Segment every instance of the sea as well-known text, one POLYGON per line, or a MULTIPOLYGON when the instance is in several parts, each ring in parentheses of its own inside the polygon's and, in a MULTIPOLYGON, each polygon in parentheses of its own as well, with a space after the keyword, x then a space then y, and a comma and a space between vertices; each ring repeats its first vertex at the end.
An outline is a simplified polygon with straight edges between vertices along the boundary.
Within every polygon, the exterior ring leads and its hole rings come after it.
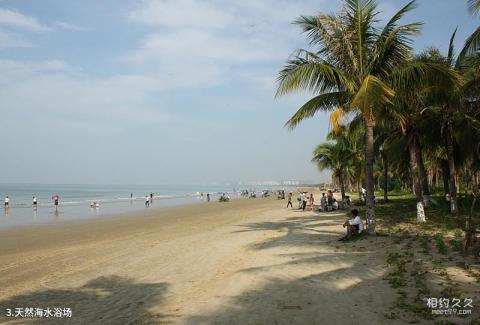
POLYGON ((0 197, 2 201, 3 211, 0 211, 0 229, 10 228, 41 224, 52 224, 74 220, 113 217, 130 212, 145 209, 145 196, 153 195, 153 200, 149 208, 159 208, 201 203, 207 203, 207 193, 209 193, 211 201, 218 201, 221 194, 226 193, 233 199, 241 197, 240 191, 245 190, 259 192, 266 189, 273 190, 283 189, 283 186, 254 186, 234 187, 230 185, 91 185, 27 184, 0 184, 0 197), (59 195, 59 204, 56 210, 52 197, 59 195), (3 202, 8 195, 9 201, 9 207, 5 209, 3 202), (37 207, 32 204, 34 195, 37 199, 37 207), (96 207, 91 207, 92 203, 96 207))

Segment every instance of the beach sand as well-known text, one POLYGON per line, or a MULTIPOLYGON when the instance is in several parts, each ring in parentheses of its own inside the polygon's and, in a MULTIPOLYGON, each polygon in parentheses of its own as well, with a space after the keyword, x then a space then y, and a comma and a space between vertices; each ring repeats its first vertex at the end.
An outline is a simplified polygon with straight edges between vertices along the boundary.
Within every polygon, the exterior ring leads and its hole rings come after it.
MULTIPOLYGON (((0 323, 30 323, 25 319, 7 318, 4 312, 6 308, 24 307, 43 308, 67 307, 73 309, 68 324, 153 324, 164 323, 187 324, 384 324, 386 320, 383 315, 395 298, 395 293, 382 278, 385 270, 385 239, 380 237, 347 244, 337 241, 343 230, 341 226, 346 214, 338 213, 323 214, 286 209, 286 200, 267 199, 241 199, 226 203, 213 203, 166 209, 148 209, 128 216, 48 226, 40 226, 0 232, 0 323)), ((34 323, 50 323, 46 318, 35 318, 34 323)), ((387 320, 392 325, 396 320, 387 320)))

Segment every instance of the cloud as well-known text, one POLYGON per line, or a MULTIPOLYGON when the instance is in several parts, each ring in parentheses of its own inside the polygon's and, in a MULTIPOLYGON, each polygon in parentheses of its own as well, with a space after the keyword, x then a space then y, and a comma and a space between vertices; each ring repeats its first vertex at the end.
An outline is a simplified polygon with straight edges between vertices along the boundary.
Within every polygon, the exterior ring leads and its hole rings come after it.
POLYGON ((26 40, 20 35, 16 33, 9 32, 0 28, 0 48, 5 48, 22 47, 24 48, 33 46, 30 42, 26 40))
MULTIPOLYGON (((300 39, 298 30, 291 26, 291 21, 301 14, 317 12, 317 8, 308 1, 301 0, 292 4, 286 0, 267 0, 260 2, 251 0, 226 2, 213 0, 142 0, 126 17, 128 22, 148 27, 147 33, 140 40, 137 47, 125 56, 126 60, 138 66, 143 66, 151 72, 169 79, 171 87, 202 87, 216 85, 237 80, 239 71, 246 77, 245 70, 257 70, 259 65, 272 65, 279 66, 294 48, 294 44, 300 39)), ((256 76, 255 80, 270 78, 270 76, 256 76)))
POLYGON ((0 8, 0 25, 5 27, 21 29, 34 32, 42 32, 49 31, 52 29, 47 26, 40 23, 36 18, 29 16, 23 14, 16 11, 0 8))
POLYGON ((203 29, 224 27, 228 22, 228 16, 216 6, 206 1, 188 0, 163 0, 159 1, 153 0, 145 0, 135 9, 128 14, 128 19, 133 22, 153 26, 160 26, 172 28, 193 28, 200 27, 203 29))
POLYGON ((66 22, 59 21, 55 23, 54 26, 60 28, 60 29, 76 31, 83 31, 87 30, 87 28, 66 22))
POLYGON ((0 96, 2 103, 1 112, 6 121, 16 121, 20 123, 27 117, 34 120, 39 124, 60 121, 59 125, 75 125, 75 130, 80 131, 83 124, 87 129, 103 130, 110 132, 118 132, 126 125, 149 125, 153 123, 164 123, 173 121, 174 117, 161 108, 152 96, 161 90, 163 86, 160 80, 141 75, 129 74, 121 74, 103 78, 95 78, 84 74, 81 69, 70 66, 62 61, 50 61, 32 62, 9 60, 0 60, 0 96))

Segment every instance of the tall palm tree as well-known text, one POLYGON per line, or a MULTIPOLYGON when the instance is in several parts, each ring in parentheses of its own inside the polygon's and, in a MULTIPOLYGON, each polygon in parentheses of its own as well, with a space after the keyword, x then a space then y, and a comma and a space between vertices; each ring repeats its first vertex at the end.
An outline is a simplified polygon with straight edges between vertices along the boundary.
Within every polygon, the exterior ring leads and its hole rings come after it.
MULTIPOLYGON (((304 119, 311 117, 319 111, 351 112, 360 116, 365 126, 365 165, 366 199, 366 216, 369 233, 375 233, 374 190, 373 165, 374 161, 374 130, 377 120, 377 110, 389 102, 394 95, 394 89, 388 86, 393 72, 408 58, 410 50, 410 37, 417 34, 422 24, 418 22, 399 26, 398 21, 416 6, 415 0, 409 3, 395 14, 382 29, 378 29, 376 17, 378 13, 376 0, 345 0, 343 8, 337 15, 320 14, 316 16, 301 16, 295 23, 299 25, 307 35, 310 45, 315 46, 317 51, 298 50, 279 74, 277 96, 283 95, 300 90, 309 90, 315 96, 301 107, 286 124, 293 129, 304 119)), ((425 70, 421 67, 410 72, 409 77, 416 74, 418 78, 425 70)), ((396 74, 396 78, 405 78, 406 74, 396 74)))

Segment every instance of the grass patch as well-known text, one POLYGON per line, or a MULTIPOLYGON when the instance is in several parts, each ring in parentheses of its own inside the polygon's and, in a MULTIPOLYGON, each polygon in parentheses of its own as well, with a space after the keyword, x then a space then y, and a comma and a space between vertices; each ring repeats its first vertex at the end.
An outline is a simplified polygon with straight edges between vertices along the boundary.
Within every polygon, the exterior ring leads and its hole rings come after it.
POLYGON ((444 241, 442 233, 436 233, 434 237, 435 244, 439 253, 445 255, 447 254, 447 247, 444 241))
POLYGON ((428 237, 429 236, 423 235, 420 238, 420 245, 422 249, 422 253, 426 255, 430 255, 430 241, 428 237))

